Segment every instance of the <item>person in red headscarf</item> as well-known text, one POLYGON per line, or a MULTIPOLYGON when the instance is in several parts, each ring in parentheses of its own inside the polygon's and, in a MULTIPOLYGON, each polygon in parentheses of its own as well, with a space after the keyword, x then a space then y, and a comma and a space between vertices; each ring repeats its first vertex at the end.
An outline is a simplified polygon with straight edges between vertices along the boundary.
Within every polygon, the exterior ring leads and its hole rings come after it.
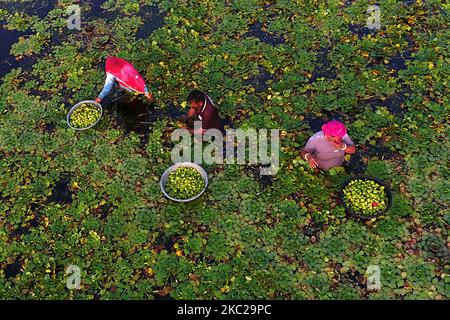
POLYGON ((327 170, 342 165, 344 161, 345 154, 354 154, 356 151, 356 147, 347 133, 347 129, 344 124, 336 120, 333 120, 326 123, 322 126, 322 130, 311 136, 301 153, 302 158, 309 162, 311 168, 319 168, 323 170, 327 170))
POLYGON ((140 94, 144 94, 149 101, 153 101, 153 96, 149 91, 142 76, 138 72, 131 63, 123 59, 111 56, 107 57, 105 65, 106 73, 106 78, 104 86, 98 97, 94 100, 100 104, 102 100, 110 92, 116 82, 118 83, 120 87, 128 91, 140 94))

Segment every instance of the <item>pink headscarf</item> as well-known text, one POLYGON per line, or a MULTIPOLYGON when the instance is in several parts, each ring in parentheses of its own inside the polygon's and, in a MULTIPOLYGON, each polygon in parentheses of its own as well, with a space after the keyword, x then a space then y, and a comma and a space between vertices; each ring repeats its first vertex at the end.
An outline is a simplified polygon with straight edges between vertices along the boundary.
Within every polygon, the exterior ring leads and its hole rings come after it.
POLYGON ((133 90, 140 93, 145 93, 145 81, 131 63, 123 59, 111 56, 106 59, 106 64, 105 66, 106 72, 110 73, 116 77, 120 84, 133 90))
POLYGON ((344 124, 336 120, 331 120, 323 125, 322 128, 322 132, 326 135, 336 137, 341 137, 341 138, 347 134, 347 129, 344 124))

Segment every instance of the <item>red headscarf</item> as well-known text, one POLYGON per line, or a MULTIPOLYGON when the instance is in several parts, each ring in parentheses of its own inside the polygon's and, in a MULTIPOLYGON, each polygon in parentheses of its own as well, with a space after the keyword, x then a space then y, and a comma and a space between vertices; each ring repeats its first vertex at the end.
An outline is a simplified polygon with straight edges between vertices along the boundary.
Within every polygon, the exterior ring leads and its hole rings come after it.
POLYGON ((335 137, 339 137, 341 138, 347 134, 347 129, 344 124, 336 120, 333 120, 328 122, 322 126, 322 132, 326 135, 335 137))
POLYGON ((139 93, 145 93, 145 81, 142 77, 136 70, 132 64, 125 60, 120 58, 110 56, 106 59, 106 63, 105 68, 107 73, 114 75, 122 86, 129 88, 139 93))

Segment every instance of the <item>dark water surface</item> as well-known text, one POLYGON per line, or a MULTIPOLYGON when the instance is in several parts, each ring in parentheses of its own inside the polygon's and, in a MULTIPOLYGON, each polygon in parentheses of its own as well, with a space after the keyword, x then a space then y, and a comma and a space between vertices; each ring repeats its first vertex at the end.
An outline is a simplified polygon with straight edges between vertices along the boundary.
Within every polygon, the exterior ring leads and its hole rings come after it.
MULTIPOLYGON (((22 67, 26 67, 30 65, 30 60, 28 57, 17 61, 14 56, 9 54, 13 44, 17 43, 20 37, 27 37, 34 33, 30 30, 23 31, 11 30, 5 30, 5 23, 0 22, 0 37, 1 41, 0 50, 0 78, 15 68, 22 67)), ((54 8, 56 1, 31 1, 12 3, 0 2, 0 9, 5 9, 11 12, 20 12, 32 16, 37 16, 42 19, 54 8)))
MULTIPOLYGON (((20 68, 26 69, 30 68, 37 59, 36 55, 18 60, 10 53, 12 46, 19 41, 19 37, 27 37, 35 34, 34 30, 6 30, 6 21, 0 22, 0 80, 13 69, 20 68)), ((44 1, 46 0, 32 0, 21 2, 0 2, 0 9, 4 9, 11 13, 17 12, 32 16, 37 16, 41 19, 45 18, 49 12, 56 8, 57 0, 44 1)), ((165 14, 160 12, 158 6, 143 6, 138 14, 142 18, 144 23, 140 28, 136 36, 140 38, 148 37, 154 30, 159 28, 163 25, 165 14)), ((82 22, 100 19, 112 20, 116 18, 119 13, 105 10, 101 6, 107 1, 103 0, 92 0, 88 1, 83 1, 80 5, 89 5, 91 9, 87 12, 83 12, 82 22)), ((60 35, 56 34, 52 36, 50 45, 54 45, 61 42, 60 35)))

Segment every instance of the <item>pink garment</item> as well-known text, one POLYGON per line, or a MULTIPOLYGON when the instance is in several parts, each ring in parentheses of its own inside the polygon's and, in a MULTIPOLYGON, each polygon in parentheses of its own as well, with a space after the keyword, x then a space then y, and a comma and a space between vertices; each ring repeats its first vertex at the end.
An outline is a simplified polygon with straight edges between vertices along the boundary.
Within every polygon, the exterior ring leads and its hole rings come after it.
POLYGON ((126 88, 129 88, 139 93, 145 93, 145 81, 142 76, 138 73, 132 64, 125 60, 117 57, 110 56, 106 59, 106 63, 105 68, 107 73, 114 75, 117 79, 120 85, 126 88))
POLYGON ((344 124, 336 120, 331 120, 323 125, 322 128, 322 132, 326 135, 336 137, 344 137, 347 133, 347 129, 344 124))

